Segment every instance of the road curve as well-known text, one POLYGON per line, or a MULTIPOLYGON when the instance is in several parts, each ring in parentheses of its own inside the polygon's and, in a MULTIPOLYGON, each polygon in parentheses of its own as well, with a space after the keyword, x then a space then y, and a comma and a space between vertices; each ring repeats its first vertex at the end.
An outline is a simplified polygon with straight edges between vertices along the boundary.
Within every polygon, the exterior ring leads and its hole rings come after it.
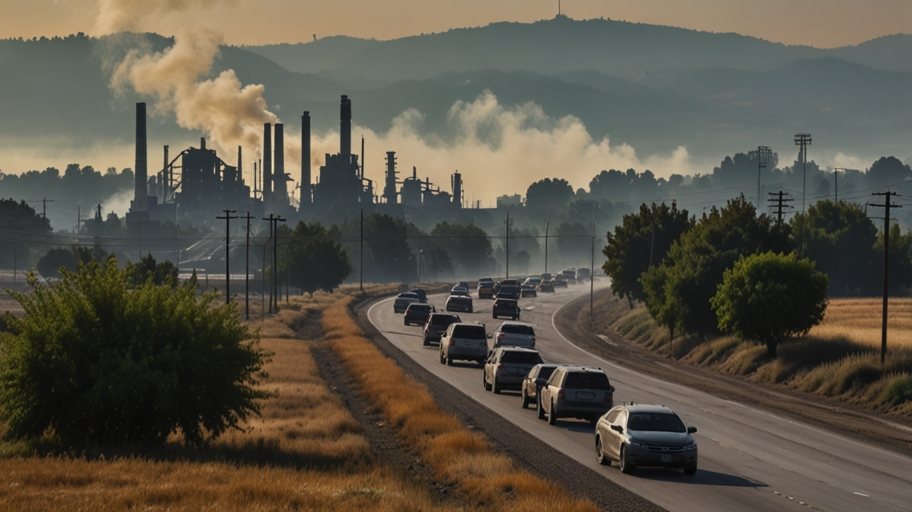
MULTIPOLYGON (((393 345, 434 374, 520 428, 614 482, 671 511, 742 510, 912 510, 912 459, 817 428, 629 370, 619 361, 608 361, 583 350, 557 332, 553 319, 557 312, 572 300, 588 292, 588 287, 572 286, 568 289, 522 300, 522 320, 535 325, 537 348, 546 362, 566 362, 600 367, 607 371, 616 389, 615 402, 657 403, 673 408, 688 425, 696 426, 700 461, 698 474, 688 477, 679 471, 641 468, 633 475, 622 475, 615 465, 609 468, 596 464, 591 424, 577 420, 559 420, 555 427, 537 419, 535 409, 521 409, 519 394, 507 391, 498 396, 483 389, 481 368, 475 364, 440 365, 436 345, 423 347, 420 326, 404 327, 402 315, 393 313, 391 299, 376 301, 367 312, 368 319, 393 345)), ((488 332, 493 332, 500 321, 491 318, 491 300, 475 300, 476 313, 461 315, 462 319, 486 324, 488 332)), ((428 300, 442 311, 445 296, 433 294, 428 300)))

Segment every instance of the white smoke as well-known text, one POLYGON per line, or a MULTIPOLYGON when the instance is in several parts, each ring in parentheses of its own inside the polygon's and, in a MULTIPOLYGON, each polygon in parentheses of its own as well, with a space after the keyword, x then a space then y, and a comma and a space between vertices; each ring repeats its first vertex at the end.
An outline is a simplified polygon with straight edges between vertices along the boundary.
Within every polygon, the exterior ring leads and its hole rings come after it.
MULTIPOLYGON (((686 149, 681 145, 666 156, 654 155, 641 159, 633 147, 625 144, 611 146, 609 138, 594 140, 581 120, 572 116, 553 118, 545 114, 540 106, 530 103, 514 107, 503 106, 491 92, 486 91, 471 102, 458 101, 447 112, 450 132, 457 134, 452 140, 444 140, 438 136, 422 136, 419 129, 424 116, 415 109, 409 109, 395 118, 389 131, 381 134, 359 126, 353 127, 353 139, 363 134, 366 140, 366 176, 375 181, 375 191, 382 187, 386 151, 396 151, 401 179, 411 175, 412 167, 417 167, 418 178, 428 178, 442 190, 450 191, 450 175, 457 170, 462 174, 468 200, 481 200, 483 206, 492 206, 498 195, 519 193, 523 195, 530 184, 541 179, 559 177, 567 180, 574 188, 588 188, 589 181, 602 170, 634 168, 639 172, 649 169, 658 177, 711 172, 712 167, 700 166, 691 159, 686 149)), ((311 163, 315 179, 325 153, 338 153, 339 133, 330 132, 312 137, 311 163)))

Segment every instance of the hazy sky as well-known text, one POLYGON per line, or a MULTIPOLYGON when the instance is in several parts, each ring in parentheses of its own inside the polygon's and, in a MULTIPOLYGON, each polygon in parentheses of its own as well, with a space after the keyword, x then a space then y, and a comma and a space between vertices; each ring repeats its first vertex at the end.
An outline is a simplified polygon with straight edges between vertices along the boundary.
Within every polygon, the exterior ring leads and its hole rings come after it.
MULTIPOLYGON (((498 21, 530 22, 553 17, 557 11, 558 0, 168 0, 158 2, 187 7, 181 14, 146 16, 141 23, 143 29, 171 36, 181 27, 193 28, 206 25, 224 32, 226 42, 233 44, 257 44, 310 41, 313 36, 347 35, 367 38, 388 39, 461 27, 481 26, 498 21)), ((605 18, 720 32, 736 32, 782 43, 829 47, 855 44, 883 35, 912 32, 912 0, 562 0, 562 13, 576 19, 605 18)), ((65 35, 82 31, 91 35, 100 35, 96 20, 100 2, 150 5, 154 0, 0 0, 0 38, 65 35)))

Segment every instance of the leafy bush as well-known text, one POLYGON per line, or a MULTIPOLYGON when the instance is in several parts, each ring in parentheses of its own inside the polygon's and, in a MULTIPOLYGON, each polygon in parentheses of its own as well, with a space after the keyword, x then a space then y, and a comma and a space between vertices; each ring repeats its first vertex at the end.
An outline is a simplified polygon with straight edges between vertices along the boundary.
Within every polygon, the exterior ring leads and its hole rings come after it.
POLYGON ((23 318, 6 317, 13 334, 0 334, 0 412, 7 422, 6 439, 34 439, 50 433, 67 445, 106 442, 163 443, 171 433, 181 433, 188 444, 201 444, 259 413, 259 401, 269 394, 255 388, 263 374, 261 369, 271 356, 259 347, 257 336, 239 324, 234 304, 214 307, 215 293, 198 297, 194 282, 176 287, 154 285, 151 279, 134 288, 130 270, 119 271, 113 255, 103 266, 95 262, 80 266, 78 272, 63 271, 62 280, 50 286, 37 285, 34 274, 29 277, 34 289, 29 295, 10 292, 26 311, 23 318))
POLYGON ((710 301, 718 319, 719 328, 740 338, 766 344, 770 357, 775 357, 778 343, 786 337, 805 334, 822 320, 827 304, 826 294, 829 277, 816 271, 813 263, 807 259, 799 260, 794 253, 786 255, 769 252, 740 258, 733 268, 725 271, 716 295, 710 301))

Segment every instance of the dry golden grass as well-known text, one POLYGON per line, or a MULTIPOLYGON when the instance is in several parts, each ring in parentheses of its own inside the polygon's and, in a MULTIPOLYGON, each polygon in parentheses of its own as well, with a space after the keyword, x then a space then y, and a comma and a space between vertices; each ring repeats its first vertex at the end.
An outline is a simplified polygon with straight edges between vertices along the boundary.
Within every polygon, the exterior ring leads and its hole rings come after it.
MULTIPOLYGON (((882 313, 882 299, 833 299, 829 303, 823 322, 811 330, 810 336, 826 339, 835 339, 842 338, 879 349, 881 345, 882 313)), ((892 347, 912 347, 912 298, 890 298, 888 306, 888 344, 892 347)))
MULTIPOLYGON (((438 495, 400 469, 378 461, 360 427, 337 396, 330 392, 319 374, 307 342, 284 338, 262 338, 261 345, 276 354, 266 369, 269 375, 262 386, 278 393, 263 404, 262 417, 248 423, 246 432, 229 432, 203 450, 187 449, 176 442, 141 455, 80 457, 8 456, 0 460, 0 510, 219 510, 374 510, 383 511, 466 510, 465 504, 452 499, 442 503, 438 495)), ((294 301, 301 308, 320 308, 339 299, 341 295, 317 294, 294 301)), ((279 330, 283 322, 290 323, 295 319, 291 308, 270 319, 267 328, 279 330)), ((0 452, 9 453, 17 448, 0 446, 0 452)), ((261 323, 251 323, 251 327, 265 330, 261 323)))
POLYGON ((392 425, 399 429, 400 436, 436 473, 437 479, 454 483, 480 504, 492 509, 529 511, 542 510, 563 510, 580 511, 597 510, 593 504, 576 498, 557 486, 542 480, 516 467, 508 457, 493 453, 483 436, 470 432, 455 419, 438 408, 426 388, 406 375, 394 362, 381 354, 378 348, 367 340, 347 309, 351 298, 343 298, 325 310, 323 316, 324 330, 332 348, 339 356, 368 399, 383 412, 392 425))
POLYGON ((885 364, 880 364, 881 324, 881 302, 876 299, 838 299, 830 301, 823 323, 811 330, 808 336, 780 344, 777 357, 770 360, 764 346, 726 336, 704 340, 696 336, 676 338, 672 345, 667 328, 658 327, 642 305, 615 320, 610 326, 629 339, 659 353, 669 353, 683 361, 696 365, 710 367, 722 372, 744 376, 753 381, 780 384, 799 391, 835 398, 891 414, 912 416, 912 299, 892 299, 890 303, 888 353, 885 364))

